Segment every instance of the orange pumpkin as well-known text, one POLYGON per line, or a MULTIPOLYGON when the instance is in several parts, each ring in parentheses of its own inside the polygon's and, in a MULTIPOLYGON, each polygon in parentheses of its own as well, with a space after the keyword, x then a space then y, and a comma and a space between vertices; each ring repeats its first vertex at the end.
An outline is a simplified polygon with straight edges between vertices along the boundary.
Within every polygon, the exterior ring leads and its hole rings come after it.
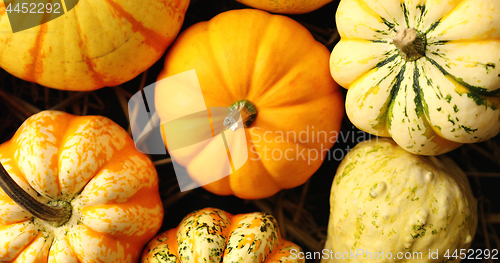
POLYGON ((56 111, 43 111, 28 118, 10 140, 0 145, 0 184, 4 190, 0 190, 0 262, 111 262, 132 263, 137 262, 141 254, 143 246, 154 236, 161 226, 163 218, 163 208, 158 189, 158 180, 155 168, 147 156, 137 151, 133 141, 122 128, 107 118, 98 116, 76 116, 56 111))
POLYGON ((0 67, 17 77, 49 87, 65 90, 92 90, 107 86, 119 85, 133 78, 148 68, 159 59, 178 34, 190 0, 156 0, 146 1, 136 0, 132 1, 116 0, 88 0, 79 2, 76 6, 65 14, 44 24, 13 34, 4 2, 0 0, 0 67))
MULTIPOLYGON (((222 159, 228 149, 220 139, 175 150, 169 149, 170 155, 184 167, 193 180, 211 192, 221 195, 235 195, 241 198, 249 199, 269 197, 282 189, 295 187, 305 182, 320 166, 336 140, 343 115, 343 98, 338 86, 329 75, 329 50, 314 39, 308 30, 290 18, 253 9, 229 11, 218 15, 209 21, 196 24, 183 32, 167 54, 163 71, 159 74, 155 97, 156 109, 162 122, 183 114, 186 105, 202 105, 208 108, 233 106, 233 110, 239 110, 245 124, 244 134, 246 138, 246 144, 226 135, 230 150, 231 160, 240 160, 249 154, 246 163, 226 177, 219 180, 217 173, 228 168, 222 159), (173 89, 161 79, 194 69, 197 74, 204 100, 195 100, 198 85, 187 85, 173 89)), ((223 121, 213 117, 211 121, 214 126, 221 125, 223 121)))
POLYGON ((237 1, 249 6, 271 12, 289 14, 298 14, 307 13, 315 10, 332 1, 333 0, 276 0, 272 1, 268 0, 237 0, 237 1))

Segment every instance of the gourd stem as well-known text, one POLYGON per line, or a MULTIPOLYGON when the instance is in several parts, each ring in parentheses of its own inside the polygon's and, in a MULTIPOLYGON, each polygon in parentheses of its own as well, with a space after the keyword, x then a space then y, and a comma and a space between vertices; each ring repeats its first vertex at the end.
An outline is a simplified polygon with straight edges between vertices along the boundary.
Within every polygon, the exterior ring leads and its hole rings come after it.
POLYGON ((21 188, 11 177, 7 172, 2 164, 0 162, 0 186, 5 193, 17 204, 37 218, 51 223, 56 226, 60 226, 67 222, 71 216, 71 206, 68 202, 62 201, 55 201, 55 206, 43 204, 35 199, 21 188))
POLYGON ((398 48, 408 62, 414 61, 426 55, 425 54, 427 42, 425 34, 424 34, 413 28, 408 28, 401 30, 399 30, 393 40, 394 45, 398 48))
POLYGON ((229 106, 229 111, 224 121, 224 126, 226 126, 226 129, 233 129, 233 132, 237 127, 237 123, 240 116, 241 116, 242 121, 244 128, 248 128, 252 124, 255 119, 257 114, 257 110, 254 104, 247 100, 241 100, 236 102, 229 106))

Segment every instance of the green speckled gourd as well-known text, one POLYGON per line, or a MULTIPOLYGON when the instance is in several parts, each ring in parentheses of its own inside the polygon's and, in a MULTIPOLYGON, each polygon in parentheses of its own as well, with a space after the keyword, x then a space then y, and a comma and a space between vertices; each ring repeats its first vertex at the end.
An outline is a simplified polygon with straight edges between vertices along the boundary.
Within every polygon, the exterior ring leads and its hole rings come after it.
MULTIPOLYGON (((336 252, 344 252, 364 250, 366 257, 352 258, 351 263, 360 262, 368 262, 387 263, 392 262, 421 263, 444 262, 449 259, 443 256, 449 248, 450 257, 456 249, 468 249, 476 232, 477 224, 477 204, 465 174, 452 160, 443 156, 439 157, 414 155, 404 150, 390 139, 381 138, 377 141, 365 141, 353 148, 339 166, 332 186, 330 203, 331 207, 327 241, 324 249, 336 252), (384 259, 370 258, 366 251, 373 253, 383 251, 384 259), (395 259, 401 251, 403 258, 406 251, 413 254, 406 261, 395 259), (393 259, 387 259, 389 252, 393 259), (434 253, 430 257, 429 252, 434 253)), ((336 258, 321 261, 327 263, 337 262, 336 258)), ((447 262, 457 262, 461 259, 452 258, 447 262)), ((343 258, 337 261, 346 262, 343 258)))
POLYGON ((271 215, 259 213, 232 215, 222 210, 211 208, 207 208, 191 213, 185 217, 178 227, 162 233, 149 242, 143 253, 142 263, 154 263, 179 262, 186 263, 191 262, 195 263, 209 262, 282 263, 304 263, 304 259, 299 258, 298 253, 302 252, 301 248, 289 241, 282 240, 276 220, 271 215))
POLYGON ((342 0, 337 10, 336 21, 341 40, 335 47, 330 58, 331 73, 336 82, 348 90, 346 98, 346 113, 353 124, 364 131, 384 137, 392 137, 401 147, 413 153, 425 155, 438 155, 457 148, 463 143, 473 143, 488 140, 500 132, 500 0, 342 0))

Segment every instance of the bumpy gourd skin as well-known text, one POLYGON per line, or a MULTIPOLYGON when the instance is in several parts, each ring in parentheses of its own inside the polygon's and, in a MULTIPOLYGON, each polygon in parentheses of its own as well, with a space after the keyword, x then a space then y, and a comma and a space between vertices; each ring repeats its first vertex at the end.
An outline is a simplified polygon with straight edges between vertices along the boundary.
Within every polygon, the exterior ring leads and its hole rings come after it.
POLYGON ((438 155, 452 150, 464 143, 473 143, 488 140, 500 132, 500 29, 500 0, 429 0, 425 1, 395 0, 341 0, 336 15, 337 26, 341 39, 332 52, 330 62, 332 77, 342 86, 348 89, 346 100, 346 112, 352 123, 362 130, 382 137, 391 137, 403 148, 413 153, 425 155, 438 155), (411 27, 425 35, 426 42, 424 56, 409 62, 393 42, 397 33, 411 27))
POLYGON ((257 8, 271 12, 277 13, 292 14, 298 14, 307 13, 315 10, 332 1, 333 0, 237 0, 237 1, 252 7, 257 8))
POLYGON ((0 262, 47 262, 51 263, 92 262, 135 263, 139 259, 144 245, 154 236, 161 226, 163 218, 163 207, 159 196, 157 175, 153 164, 147 156, 137 151, 133 140, 121 127, 107 118, 99 116, 74 116, 63 112, 53 111, 43 111, 28 118, 10 140, 0 145, 0 161, 10 176, 29 194, 42 203, 52 200, 68 201, 72 207, 72 215, 68 222, 58 228, 31 215, 0 190, 0 262))
MULTIPOLYGON (((410 154, 390 139, 380 139, 361 143, 351 150, 339 167, 333 183, 330 202, 331 208, 328 231, 328 236, 325 249, 340 253, 360 249, 372 252, 391 252, 393 259, 377 259, 354 258, 349 262, 443 262, 448 259, 443 256, 447 249, 453 254, 455 249, 468 249, 477 229, 477 202, 473 196, 466 176, 454 162, 444 157, 427 157, 410 154), (396 260, 397 252, 422 252, 422 259, 396 260), (429 259, 429 253, 439 251, 439 259, 429 259)), ((323 260, 323 263, 336 262, 335 260, 323 260)), ((452 258, 449 262, 458 262, 452 258)), ((337 261, 346 262, 342 259, 337 261)))
POLYGON ((0 67, 15 76, 31 82, 35 82, 48 87, 65 90, 93 90, 107 86, 115 86, 130 80, 148 68, 159 59, 178 34, 190 0, 136 0, 132 1, 116 0, 86 0, 79 2, 74 8, 63 15, 49 22, 20 32, 12 33, 4 1, 0 1, 0 67))
POLYGON ((272 216, 261 213, 256 213, 233 215, 221 210, 212 208, 206 208, 187 215, 178 227, 167 231, 157 236, 148 244, 143 253, 142 263, 191 262, 211 262, 280 263, 284 262, 295 263, 302 263, 306 261, 299 258, 298 253, 302 251, 300 247, 288 241, 281 239, 276 220, 272 216))

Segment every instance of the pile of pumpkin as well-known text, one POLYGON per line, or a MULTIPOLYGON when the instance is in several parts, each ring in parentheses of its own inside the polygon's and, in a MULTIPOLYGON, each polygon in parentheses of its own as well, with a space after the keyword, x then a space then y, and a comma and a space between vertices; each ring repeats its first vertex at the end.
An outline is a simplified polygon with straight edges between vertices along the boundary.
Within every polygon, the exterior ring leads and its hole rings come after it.
MULTIPOLYGON (((70 12, 49 22, 15 34, 4 33, 11 29, 3 1, 0 4, 0 66, 14 76, 52 88, 68 90, 92 90, 120 84, 133 78, 157 61, 170 45, 159 80, 194 69, 200 85, 181 86, 176 93, 158 86, 154 99, 160 119, 169 119, 177 108, 200 103, 193 94, 201 87, 205 108, 232 106, 242 114, 247 146, 236 144, 234 154, 247 153, 248 161, 228 176, 217 180, 210 178, 211 170, 223 171, 228 166, 211 157, 227 153, 222 144, 211 142, 171 152, 172 157, 179 159, 193 180, 215 194, 254 199, 269 197, 282 189, 293 188, 306 182, 322 164, 322 159, 270 160, 259 157, 264 146, 283 151, 315 149, 323 154, 336 141, 260 140, 280 131, 305 132, 308 126, 329 133, 338 134, 344 109, 344 98, 338 85, 348 89, 345 106, 350 121, 362 130, 381 137, 360 144, 350 151, 338 168, 331 190, 331 213, 325 250, 341 253, 359 249, 372 251, 423 252, 423 260, 409 259, 404 262, 442 262, 445 252, 469 248, 477 227, 477 205, 465 175, 450 159, 439 155, 455 149, 464 143, 474 143, 490 139, 500 132, 500 2, 491 0, 441 1, 341 0, 336 13, 337 26, 341 39, 332 52, 314 39, 307 29, 289 17, 268 12, 291 14, 311 12, 332 0, 276 0, 237 0, 257 9, 232 10, 190 27, 177 36, 189 4, 189 0, 111 1, 81 0, 70 12), (439 250, 438 259, 429 255, 439 250)), ((164 218, 156 170, 148 156, 138 151, 128 133, 108 118, 99 116, 76 116, 56 111, 43 111, 27 119, 11 140, 0 145, 1 176, 0 207, 0 262, 185 262, 304 262, 297 254, 301 249, 293 243, 282 239, 275 218, 262 212, 234 215, 218 209, 206 208, 187 215, 178 227, 157 235, 164 218)), ((350 262, 376 262, 360 258, 350 262)))

